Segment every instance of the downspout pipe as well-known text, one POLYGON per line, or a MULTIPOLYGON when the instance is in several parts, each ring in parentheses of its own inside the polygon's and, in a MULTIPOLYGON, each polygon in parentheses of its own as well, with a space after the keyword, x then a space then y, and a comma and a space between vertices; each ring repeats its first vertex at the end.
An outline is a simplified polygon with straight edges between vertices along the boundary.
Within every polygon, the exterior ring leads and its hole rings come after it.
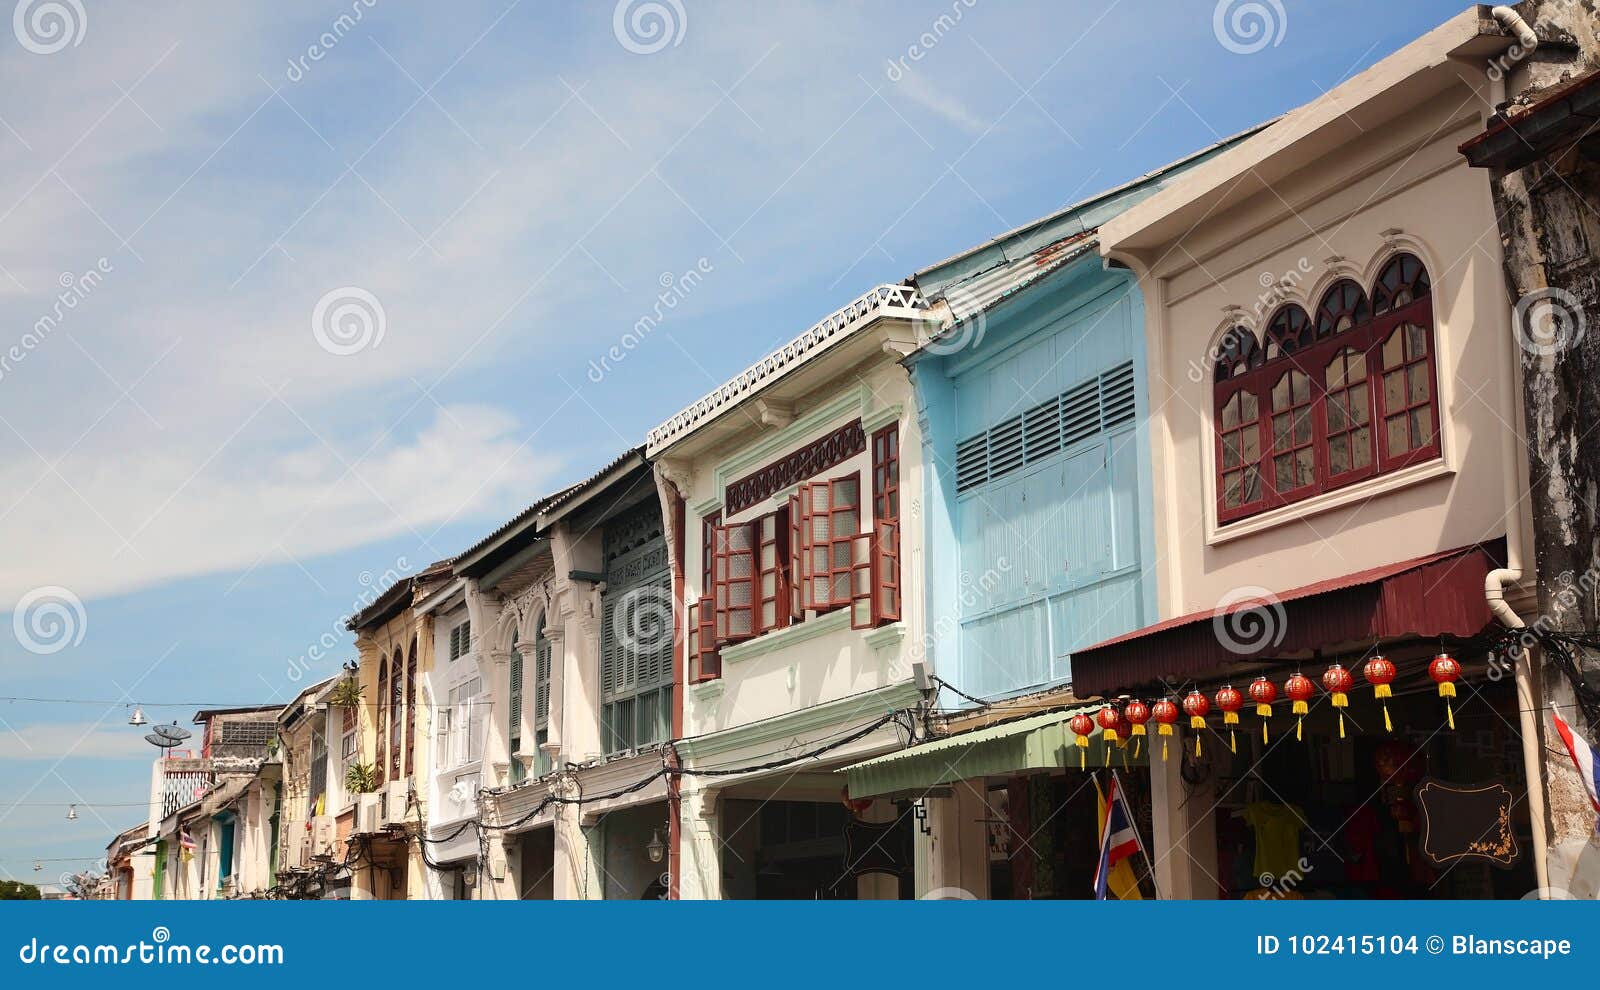
MULTIPOLYGON (((1522 753, 1526 780, 1536 878, 1540 899, 1547 899, 1550 890, 1539 716, 1542 706, 1535 680, 1531 650, 1524 648, 1517 651, 1513 659, 1522 753)), ((1515 430, 1505 430, 1503 442, 1504 464, 1504 495, 1507 505, 1514 507, 1507 518, 1506 551, 1508 567, 1489 570, 1485 578, 1484 594, 1489 611, 1506 629, 1523 630, 1527 625, 1505 599, 1505 586, 1520 581, 1523 575, 1522 558, 1523 529, 1517 478, 1521 474, 1515 430)), ((1515 412, 1513 380, 1521 376, 1503 375, 1501 379, 1501 400, 1504 408, 1515 412)), ((1508 341, 1511 360, 1516 361, 1516 343, 1508 341)), ((1513 311, 1511 317, 1514 322, 1519 316, 1513 311)))
POLYGON ((1512 6, 1498 5, 1491 9, 1491 16, 1515 38, 1524 58, 1539 47, 1539 39, 1527 21, 1512 6))

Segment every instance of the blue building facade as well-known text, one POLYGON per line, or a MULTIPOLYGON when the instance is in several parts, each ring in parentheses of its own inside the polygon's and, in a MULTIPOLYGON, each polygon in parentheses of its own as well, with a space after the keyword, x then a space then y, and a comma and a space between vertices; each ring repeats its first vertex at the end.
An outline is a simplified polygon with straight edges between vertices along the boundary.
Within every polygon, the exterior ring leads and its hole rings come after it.
POLYGON ((937 675, 966 694, 991 700, 1067 684, 1074 650, 1146 625, 1157 615, 1143 301, 1132 273, 1106 269, 1097 251, 1096 227, 1233 143, 1229 142, 1010 233, 916 274, 922 296, 949 309, 950 326, 908 359, 923 427, 926 501, 921 507, 927 548, 923 576, 929 625, 927 645, 937 675))

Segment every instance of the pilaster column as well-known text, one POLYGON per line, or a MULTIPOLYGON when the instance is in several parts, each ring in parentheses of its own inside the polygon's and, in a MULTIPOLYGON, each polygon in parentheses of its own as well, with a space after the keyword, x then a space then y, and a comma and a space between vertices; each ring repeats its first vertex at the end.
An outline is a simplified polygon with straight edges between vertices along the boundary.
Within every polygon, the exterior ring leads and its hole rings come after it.
POLYGON ((720 791, 712 789, 685 791, 680 803, 682 844, 680 854, 679 898, 686 900, 719 900, 723 898, 722 879, 722 862, 719 819, 720 791))

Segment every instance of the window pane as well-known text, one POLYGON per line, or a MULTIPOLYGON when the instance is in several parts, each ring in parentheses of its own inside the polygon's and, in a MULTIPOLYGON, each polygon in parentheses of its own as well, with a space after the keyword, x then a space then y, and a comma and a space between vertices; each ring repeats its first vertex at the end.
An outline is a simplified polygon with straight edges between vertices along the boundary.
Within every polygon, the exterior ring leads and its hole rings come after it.
POLYGON ((1241 397, 1237 392, 1223 406, 1221 419, 1224 430, 1232 430, 1238 426, 1241 397))
POLYGON ((1242 449, 1244 461, 1251 464, 1257 462, 1261 456, 1260 441, 1260 433, 1259 428, 1253 425, 1247 425, 1242 434, 1242 449))
POLYGON ((1223 437, 1223 465, 1225 469, 1236 468, 1240 464, 1239 439, 1237 434, 1230 433, 1223 437))
POLYGON ((1328 428, 1330 432, 1337 432, 1342 431, 1346 428, 1347 420, 1344 407, 1346 399, 1344 392, 1335 392, 1330 394, 1327 400, 1327 406, 1328 428))
POLYGON ((1385 374, 1383 380, 1385 409, 1391 411, 1403 409, 1406 405, 1404 375, 1403 371, 1393 371, 1385 374))
POLYGON ((1246 502, 1252 502, 1258 499, 1261 493, 1261 474, 1258 468, 1251 466, 1244 471, 1244 490, 1243 497, 1246 502))
POLYGON ((1387 449, 1391 456, 1406 452, 1409 448, 1407 422, 1407 417, 1402 414, 1389 417, 1385 420, 1387 449))
POLYGON ((1311 439, 1311 420, 1309 408, 1302 408, 1295 413, 1294 420, 1294 440, 1297 445, 1309 443, 1311 439))
POLYGON ((1406 370, 1408 382, 1408 390, 1409 404, 1425 403, 1430 398, 1430 389, 1427 374, 1428 370, 1426 362, 1421 362, 1409 366, 1406 370))
POLYGON ((834 531, 836 536, 842 537, 860 532, 860 520, 859 513, 854 510, 835 512, 834 521, 834 531))
POLYGON ((1353 387, 1348 391, 1347 400, 1351 421, 1358 424, 1364 424, 1368 422, 1369 416, 1369 407, 1368 388, 1364 383, 1353 387))
POLYGON ((1326 376, 1326 381, 1328 389, 1335 389, 1343 386, 1345 379, 1345 360, 1347 352, 1342 351, 1327 365, 1326 376))
POLYGON ((1296 455, 1298 469, 1296 483, 1296 487, 1302 487, 1312 484, 1315 480, 1315 456, 1313 448, 1307 447, 1299 450, 1296 455))
POLYGON ((1430 409, 1426 407, 1411 410, 1411 435, 1414 442, 1413 447, 1423 447, 1431 444, 1433 440, 1430 409))
POLYGON ((1294 454, 1284 454, 1274 458, 1274 464, 1275 472, 1274 476, 1276 489, 1281 492, 1290 490, 1296 487, 1294 483, 1294 454))
POLYGON ((1427 351, 1426 333, 1422 327, 1414 324, 1407 324, 1405 328, 1406 332, 1406 351, 1408 360, 1416 360, 1426 355, 1427 351))
POLYGON ((1363 468, 1371 464, 1371 441, 1369 428, 1364 426, 1351 433, 1352 455, 1352 468, 1363 468))
POLYGON ((1273 416, 1273 445, 1275 449, 1282 449, 1290 446, 1290 439, 1293 416, 1289 414, 1273 416))
POLYGON ((1383 367, 1388 370, 1397 367, 1403 362, 1402 342, 1401 331, 1397 329, 1387 339, 1383 345, 1382 351, 1383 357, 1383 367))
POLYGON ((1256 395, 1252 392, 1241 393, 1241 423, 1255 422, 1259 416, 1259 405, 1256 395))
POLYGON ((1291 403, 1289 399, 1290 393, 1288 375, 1284 375, 1275 383, 1271 393, 1272 409, 1277 410, 1288 408, 1291 403))
POLYGON ((1335 474, 1340 474, 1350 470, 1349 443, 1349 438, 1344 435, 1333 436, 1329 441, 1330 463, 1330 473, 1335 474))
POLYGON ((1290 375, 1293 391, 1293 397, 1296 404, 1303 403, 1309 401, 1309 376, 1299 372, 1295 372, 1290 375))
POLYGON ((1238 472, 1232 472, 1224 475, 1224 484, 1223 503, 1226 508, 1236 508, 1240 503, 1240 498, 1242 475, 1238 472))

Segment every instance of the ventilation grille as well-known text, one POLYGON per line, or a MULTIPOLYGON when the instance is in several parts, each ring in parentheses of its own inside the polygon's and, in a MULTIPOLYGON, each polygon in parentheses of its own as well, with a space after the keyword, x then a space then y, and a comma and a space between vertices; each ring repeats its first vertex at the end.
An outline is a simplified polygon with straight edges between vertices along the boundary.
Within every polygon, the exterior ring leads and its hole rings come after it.
POLYGON ((1084 382, 1018 416, 1012 418, 958 443, 956 455, 957 492, 964 492, 1052 456, 1069 447, 1132 421, 1135 414, 1135 388, 1133 363, 1127 362, 1084 382))

